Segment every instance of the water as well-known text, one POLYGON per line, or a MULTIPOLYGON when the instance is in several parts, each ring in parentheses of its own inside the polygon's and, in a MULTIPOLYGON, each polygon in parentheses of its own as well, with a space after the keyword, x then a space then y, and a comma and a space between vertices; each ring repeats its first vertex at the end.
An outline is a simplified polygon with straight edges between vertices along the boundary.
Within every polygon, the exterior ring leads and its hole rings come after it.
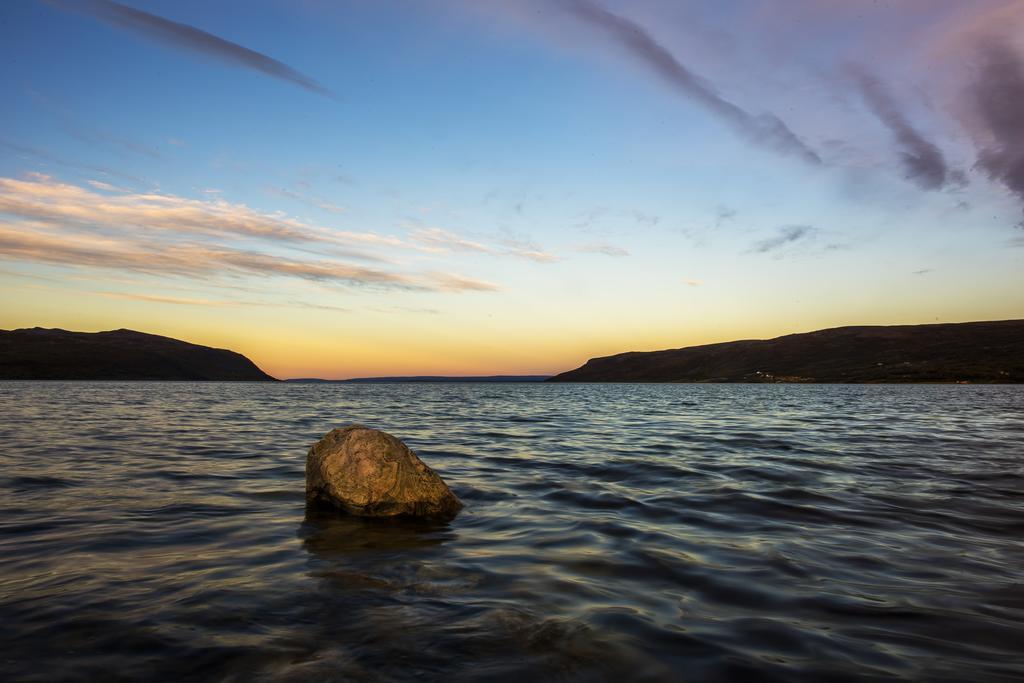
POLYGON ((306 680, 677 680, 682 681, 1021 680, 1024 671, 1024 387, 968 386, 678 385, 344 385, 6 382, 0 386, 0 674, 4 681, 135 680, 301 681, 306 680), (467 507, 451 524, 380 522, 305 513, 303 494, 305 451, 328 429, 356 421, 395 433, 444 476, 467 507))

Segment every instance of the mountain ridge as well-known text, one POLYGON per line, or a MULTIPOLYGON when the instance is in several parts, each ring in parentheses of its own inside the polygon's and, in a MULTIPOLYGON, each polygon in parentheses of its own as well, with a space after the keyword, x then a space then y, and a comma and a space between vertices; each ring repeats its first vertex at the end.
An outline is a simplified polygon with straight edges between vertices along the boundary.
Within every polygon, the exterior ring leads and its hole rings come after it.
POLYGON ((172 381, 276 381, 243 355, 234 351, 198 345, 168 337, 139 332, 124 328, 99 332, 77 332, 54 328, 35 327, 0 331, 0 379, 15 380, 172 381))
POLYGON ((980 321, 981 322, 880 326, 846 326, 780 336, 765 340, 741 340, 646 352, 627 352, 588 360, 583 366, 551 377, 549 382, 649 382, 864 383, 945 382, 1024 383, 1024 320, 980 321))

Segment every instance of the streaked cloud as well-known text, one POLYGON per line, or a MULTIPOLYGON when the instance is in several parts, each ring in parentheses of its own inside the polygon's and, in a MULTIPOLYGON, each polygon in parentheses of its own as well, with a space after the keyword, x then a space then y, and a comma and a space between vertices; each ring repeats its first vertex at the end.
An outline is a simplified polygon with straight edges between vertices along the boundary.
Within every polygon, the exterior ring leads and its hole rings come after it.
POLYGON ((562 5, 573 16, 599 29, 622 47, 642 65, 678 92, 716 116, 743 137, 759 145, 771 148, 783 153, 795 156, 812 165, 821 165, 822 158, 802 140, 778 117, 771 113, 753 114, 722 96, 710 82, 694 73, 646 29, 638 23, 622 15, 614 13, 589 0, 565 0, 562 5))
MULTIPOLYGON (((991 179, 1005 186, 1020 202, 1024 203, 1024 59, 1007 45, 994 40, 980 48, 982 58, 977 78, 969 88, 976 116, 983 128, 976 134, 978 146, 977 166, 991 179)), ((1024 228, 1024 219, 1018 224, 1024 228)))
POLYGON ((48 231, 39 224, 0 222, 0 256, 25 261, 129 270, 143 272, 198 276, 208 276, 226 272, 240 274, 289 276, 312 280, 383 286, 410 289, 429 289, 410 277, 381 270, 326 260, 312 261, 287 258, 254 251, 193 243, 135 240, 121 236, 116 237, 48 231))
POLYGON ((660 216, 651 214, 638 210, 633 210, 632 215, 638 224, 651 228, 655 227, 661 220, 660 216))
POLYGON ((438 291, 451 292, 455 293, 469 291, 498 291, 501 287, 492 283, 451 273, 434 273, 430 278, 434 286, 438 291))
POLYGON ((962 174, 950 170, 942 151, 911 125, 906 116, 900 109, 886 87, 878 78, 861 67, 853 66, 850 70, 862 96, 873 113, 891 132, 899 148, 900 158, 907 178, 924 189, 934 190, 942 188, 952 181, 963 178, 962 174))
POLYGON ((244 205, 227 202, 214 195, 208 200, 191 199, 169 194, 128 192, 98 180, 90 183, 94 188, 104 190, 106 194, 60 181, 42 174, 30 174, 24 179, 0 178, 0 212, 33 220, 88 229, 124 229, 137 228, 214 237, 231 237, 263 239, 294 243, 328 243, 343 245, 405 246, 401 239, 369 233, 331 230, 314 227, 280 213, 261 212, 244 205))
POLYGON ((345 214, 347 211, 344 207, 323 198, 298 192, 289 188, 273 186, 268 185, 266 188, 268 193, 276 196, 288 198, 324 211, 337 215, 345 214))
POLYGON ((112 25, 158 40, 175 47, 260 72, 269 76, 292 83, 317 94, 332 96, 330 91, 313 79, 290 66, 269 56, 184 23, 177 22, 110 0, 82 0, 78 3, 67 0, 53 0, 56 5, 65 9, 85 12, 112 25))
POLYGON ((343 256, 387 263, 390 259, 375 254, 340 250, 338 246, 356 243, 371 248, 414 249, 413 245, 396 238, 367 233, 335 231, 308 225, 280 213, 267 213, 222 200, 216 195, 204 201, 163 194, 126 192, 99 180, 90 184, 96 189, 61 182, 38 173, 24 179, 0 178, 0 259, 120 270, 210 279, 224 274, 286 277, 381 289, 419 291, 494 291, 498 286, 456 274, 398 272, 384 268, 358 265, 325 256, 343 256), (292 256, 293 251, 312 252, 316 258, 292 256))
POLYGON ((241 302, 226 300, 213 300, 138 293, 132 293, 109 291, 98 291, 93 293, 108 298, 175 305, 220 307, 225 306, 248 305, 248 302, 241 302))
POLYGON ((525 236, 505 231, 505 236, 499 239, 498 243, 501 247, 498 252, 500 254, 528 260, 540 263, 552 263, 562 260, 559 256, 549 252, 525 236))
POLYGON ((757 241, 752 245, 751 250, 756 253, 763 253, 772 252, 790 244, 813 237, 816 233, 816 229, 811 226, 805 225, 790 225, 779 227, 773 236, 757 241))
POLYGON ((613 257, 625 257, 630 255, 630 252, 626 249, 605 243, 590 243, 578 247, 575 251, 580 253, 601 254, 613 257))
POLYGON ((509 238, 502 238, 495 244, 491 245, 468 239, 449 231, 435 227, 414 228, 409 234, 409 239, 427 251, 436 253, 451 252, 470 252, 498 256, 507 256, 545 263, 556 262, 559 258, 530 242, 509 238))
POLYGON ((319 304, 294 300, 283 302, 255 301, 241 300, 216 300, 141 293, 135 293, 111 291, 97 291, 92 293, 108 298, 185 306, 224 307, 260 307, 293 308, 305 308, 338 312, 350 312, 351 309, 324 304, 319 304))
POLYGON ((714 228, 721 228, 724 224, 737 216, 738 211, 734 208, 723 205, 719 205, 715 211, 715 219, 714 228))
POLYGON ((695 279, 685 279, 684 284, 691 287, 699 287, 703 285, 703 281, 695 279))
POLYGON ((110 192, 129 192, 127 190, 102 181, 94 180, 90 180, 86 183, 99 190, 110 192))
POLYGON ((447 251, 466 251, 491 254, 496 253, 494 249, 483 244, 465 239, 454 233, 435 227, 413 229, 409 235, 410 239, 430 251, 440 252, 447 251))
POLYGON ((21 155, 33 157, 41 161, 75 169, 90 171, 101 175, 114 177, 133 182, 143 182, 140 178, 116 170, 109 167, 70 160, 53 154, 46 150, 13 142, 0 137, 0 147, 21 155))

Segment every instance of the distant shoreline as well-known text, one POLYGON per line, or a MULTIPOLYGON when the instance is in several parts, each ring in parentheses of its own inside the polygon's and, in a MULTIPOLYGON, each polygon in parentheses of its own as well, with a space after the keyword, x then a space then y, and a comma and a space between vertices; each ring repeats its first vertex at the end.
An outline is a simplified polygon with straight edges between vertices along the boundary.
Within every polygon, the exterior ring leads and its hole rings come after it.
POLYGON ((955 384, 1015 384, 1024 382, 1024 320, 890 326, 848 326, 782 336, 766 340, 743 340, 648 352, 631 352, 591 359, 578 368, 552 377, 549 382, 751 383, 756 384, 955 384))
MULTIPOLYGON (((761 340, 743 340, 648 352, 631 352, 591 359, 577 369, 554 375, 417 375, 361 377, 338 379, 303 377, 282 380, 288 384, 477 383, 647 383, 702 384, 1024 384, 1024 320, 892 326, 848 326, 761 340)), ((185 381, 278 382, 244 356, 226 349, 218 349, 125 329, 94 333, 73 332, 57 329, 32 328, 0 332, 0 380, 45 381, 185 381)))
POLYGON ((282 380, 289 383, 398 383, 538 383, 546 381, 552 375, 502 375, 480 376, 423 376, 364 377, 333 380, 314 378, 298 378, 282 380))

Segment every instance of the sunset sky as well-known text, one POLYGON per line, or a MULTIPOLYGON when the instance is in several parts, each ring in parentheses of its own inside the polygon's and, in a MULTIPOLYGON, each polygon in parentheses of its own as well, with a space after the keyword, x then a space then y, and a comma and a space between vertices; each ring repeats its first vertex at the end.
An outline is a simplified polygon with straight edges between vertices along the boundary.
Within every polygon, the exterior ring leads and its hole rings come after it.
POLYGON ((1024 3, 1019 0, 816 0, 689 2, 566 0, 479 1, 151 0, 4 0, 0 16, 0 328, 43 326, 88 331, 128 328, 241 351, 275 377, 343 377, 402 374, 535 374, 560 372, 598 355, 776 335, 844 325, 1024 318, 1024 3))

